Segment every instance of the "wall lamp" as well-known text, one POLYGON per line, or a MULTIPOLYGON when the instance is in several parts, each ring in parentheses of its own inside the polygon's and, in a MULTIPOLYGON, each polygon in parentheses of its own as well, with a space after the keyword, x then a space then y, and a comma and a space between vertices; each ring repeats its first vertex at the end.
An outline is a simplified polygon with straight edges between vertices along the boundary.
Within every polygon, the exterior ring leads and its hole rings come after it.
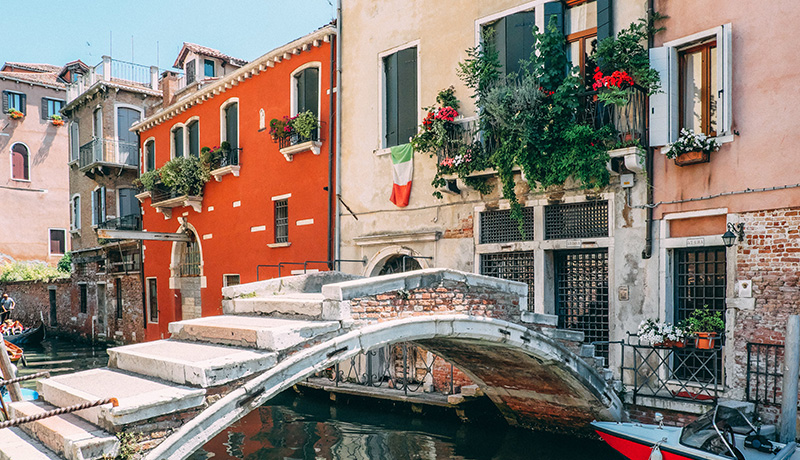
POLYGON ((735 224, 731 223, 727 223, 727 231, 722 235, 722 239, 725 247, 731 247, 734 243, 737 238, 739 242, 743 242, 744 232, 744 224, 742 223, 735 224))

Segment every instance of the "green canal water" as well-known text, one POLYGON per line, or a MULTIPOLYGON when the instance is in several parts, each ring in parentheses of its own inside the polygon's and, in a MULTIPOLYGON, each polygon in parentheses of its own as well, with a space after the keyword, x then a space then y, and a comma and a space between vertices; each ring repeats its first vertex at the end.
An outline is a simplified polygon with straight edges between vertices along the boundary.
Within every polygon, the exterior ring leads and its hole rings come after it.
MULTIPOLYGON (((273 460, 304 459, 348 460, 352 459, 379 460, 457 459, 462 460, 624 460, 604 443, 510 428, 495 419, 467 424, 449 418, 417 416, 402 412, 388 411, 384 408, 371 408, 369 403, 354 405, 336 404, 324 399, 297 395, 287 391, 251 413, 212 439, 200 450, 193 455, 192 460, 211 459, 273 460)), ((108 358, 104 347, 49 338, 39 347, 25 347, 27 366, 19 366, 20 376, 48 370, 54 375, 105 366, 108 358)), ((35 389, 35 382, 28 382, 24 386, 35 389)))

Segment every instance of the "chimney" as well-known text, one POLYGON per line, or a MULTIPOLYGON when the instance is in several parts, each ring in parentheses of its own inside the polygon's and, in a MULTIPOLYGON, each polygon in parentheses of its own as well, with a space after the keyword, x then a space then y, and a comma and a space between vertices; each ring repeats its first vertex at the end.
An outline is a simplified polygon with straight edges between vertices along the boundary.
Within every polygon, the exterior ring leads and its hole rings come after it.
POLYGON ((167 107, 175 101, 175 94, 179 88, 179 74, 168 70, 163 72, 159 83, 163 98, 162 107, 167 107))

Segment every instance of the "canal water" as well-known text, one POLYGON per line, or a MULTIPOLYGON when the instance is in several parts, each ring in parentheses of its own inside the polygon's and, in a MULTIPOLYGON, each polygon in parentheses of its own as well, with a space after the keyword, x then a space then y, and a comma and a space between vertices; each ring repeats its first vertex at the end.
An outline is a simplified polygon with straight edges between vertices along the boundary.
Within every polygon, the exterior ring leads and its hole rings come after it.
MULTIPOLYGON (((624 460, 604 443, 510 428, 497 420, 464 424, 452 419, 424 417, 381 409, 370 408, 369 403, 360 405, 339 405, 317 397, 300 396, 291 391, 283 393, 210 440, 204 447, 192 456, 192 460, 210 459, 275 460, 294 459, 325 460, 420 460, 437 459, 482 460, 624 460)), ((20 376, 48 370, 54 375, 106 366, 108 357, 104 347, 49 338, 39 347, 25 347, 27 366, 19 366, 20 376)), ((35 382, 25 382, 25 387, 35 389, 35 382)))

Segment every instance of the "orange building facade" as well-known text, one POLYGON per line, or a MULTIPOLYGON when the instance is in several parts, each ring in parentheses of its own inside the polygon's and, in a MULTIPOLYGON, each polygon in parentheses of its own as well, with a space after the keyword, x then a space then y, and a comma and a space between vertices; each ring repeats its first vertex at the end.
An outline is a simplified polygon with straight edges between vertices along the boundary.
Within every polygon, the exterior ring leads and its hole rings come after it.
MULTIPOLYGON (((149 233, 186 233, 192 242, 146 240, 144 246, 146 341, 167 337, 169 321, 221 314, 221 287, 278 276, 276 264, 289 261, 280 275, 287 275, 307 261, 326 261, 331 259, 333 167, 332 110, 335 104, 331 82, 334 57, 335 27, 326 26, 248 63, 207 48, 193 46, 188 53, 181 52, 185 75, 167 72, 162 76, 163 107, 131 128, 139 134, 142 174, 159 167, 176 157, 199 157, 203 147, 215 148, 227 141, 231 149, 211 168, 211 177, 199 195, 153 190, 137 194, 143 209, 143 230, 149 233), (270 121, 308 111, 315 113, 319 127, 309 136, 294 135, 275 140, 270 132, 270 121)), ((327 269, 325 263, 314 263, 308 269, 327 269)))

